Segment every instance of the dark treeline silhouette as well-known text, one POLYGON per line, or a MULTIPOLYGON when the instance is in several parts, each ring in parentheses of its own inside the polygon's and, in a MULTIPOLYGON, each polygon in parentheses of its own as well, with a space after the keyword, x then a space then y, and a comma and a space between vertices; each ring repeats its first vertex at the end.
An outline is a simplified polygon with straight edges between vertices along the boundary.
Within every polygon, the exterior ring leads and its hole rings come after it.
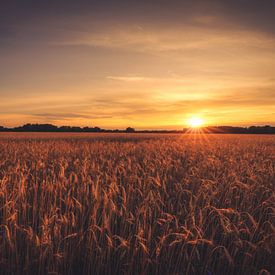
POLYGON ((17 127, 11 128, 7 128, 0 125, 0 132, 75 132, 98 133, 178 133, 199 132, 203 131, 205 133, 221 133, 244 134, 275 134, 275 127, 269 126, 270 125, 262 126, 239 127, 227 126, 212 126, 204 127, 199 130, 190 130, 189 128, 185 128, 181 130, 140 130, 138 131, 131 127, 129 127, 124 130, 114 129, 116 130, 108 130, 97 127, 85 127, 67 126, 63 126, 59 127, 51 124, 27 124, 17 127))
POLYGON ((214 133, 224 133, 243 134, 275 134, 275 127, 274 127, 267 125, 265 126, 259 126, 241 127, 226 126, 210 127, 206 127, 209 132, 214 133))

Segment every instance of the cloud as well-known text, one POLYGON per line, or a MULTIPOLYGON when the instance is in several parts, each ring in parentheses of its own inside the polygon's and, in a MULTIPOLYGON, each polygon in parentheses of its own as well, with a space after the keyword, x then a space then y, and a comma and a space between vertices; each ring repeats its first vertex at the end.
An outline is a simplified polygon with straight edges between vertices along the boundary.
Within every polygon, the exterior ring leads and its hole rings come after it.
POLYGON ((148 26, 141 29, 134 25, 111 27, 102 28, 100 33, 96 32, 87 32, 71 34, 65 38, 57 38, 52 43, 55 45, 77 47, 81 46, 111 49, 119 49, 134 52, 147 52, 153 54, 169 52, 195 53, 201 51, 218 51, 230 49, 232 50, 237 49, 242 50, 247 49, 260 49, 273 50, 275 45, 275 37, 271 37, 266 34, 250 30, 234 28, 234 27, 222 29, 216 28, 206 29, 196 26, 187 24, 182 26, 174 26, 173 31, 168 27, 159 28, 158 26, 148 26))
POLYGON ((161 98, 158 93, 154 94, 149 94, 141 96, 137 93, 132 96, 123 93, 115 95, 115 94, 86 99, 85 104, 82 105, 80 99, 73 98, 69 100, 61 107, 52 100, 52 108, 39 106, 40 112, 32 106, 26 108, 23 101, 17 103, 23 106, 13 106, 8 113, 2 112, 0 123, 7 124, 6 119, 15 122, 22 118, 22 123, 29 122, 47 122, 62 125, 66 124, 83 126, 96 124, 101 127, 121 128, 130 125, 140 128, 164 127, 177 128, 182 126, 186 117, 192 114, 203 116, 210 124, 232 124, 236 125, 240 124, 245 125, 269 122, 275 121, 274 113, 275 103, 275 87, 251 87, 247 86, 238 89, 233 92, 229 90, 210 94, 208 96, 193 98, 188 95, 183 93, 175 99, 172 94, 165 92, 166 97, 161 98), (70 100, 72 105, 75 104, 74 108, 71 107, 70 100))
MULTIPOLYGON (((275 22, 275 2, 271 0, 260 1, 254 0, 231 1, 223 0, 205 0, 183 1, 177 0, 165 1, 161 0, 157 1, 149 0, 132 1, 130 6, 127 0, 89 1, 80 0, 76 2, 71 0, 50 1, 30 1, 24 2, 16 0, 14 1, 7 1, 1 6, 0 21, 0 38, 4 44, 46 43, 66 46, 86 46, 114 48, 131 48, 142 51, 147 50, 156 50, 161 51, 194 48, 204 48, 211 45, 241 39, 240 43, 253 33, 269 36, 274 38, 275 34, 274 28, 275 22)), ((255 39, 249 42, 260 43, 260 39, 255 39)))
POLYGON ((88 17, 92 22, 97 21, 110 22, 110 18, 115 23, 120 23, 124 24, 131 23, 139 24, 144 22, 148 24, 153 23, 161 25, 180 25, 190 21, 194 24, 210 26, 217 23, 217 18, 224 18, 224 21, 239 25, 246 29, 258 29, 265 32, 275 33, 274 29, 275 17, 274 19, 275 5, 274 0, 257 1, 259 0, 195 0, 191 1, 187 0, 173 0, 169 1, 163 0, 147 0, 131 1, 130 5, 128 0, 107 0, 97 1, 93 0, 89 1, 83 0, 62 0, 56 1, 52 0, 46 1, 30 1, 13 0, 9 1, 5 1, 1 6, 2 13, 0 19, 5 26, 10 26, 15 22, 22 23, 28 20, 33 21, 37 18, 48 18, 49 22, 55 17, 59 17, 61 21, 65 18, 70 18, 73 23, 76 16, 88 17))
POLYGON ((112 80, 122 81, 129 82, 133 82, 146 81, 150 81, 154 79, 152 78, 137 76, 108 76, 105 78, 112 80))
POLYGON ((96 114, 88 115, 73 113, 39 113, 37 114, 32 114, 33 117, 41 117, 45 119, 54 120, 68 120, 77 118, 84 119, 108 119, 113 117, 109 115, 98 115, 96 114))

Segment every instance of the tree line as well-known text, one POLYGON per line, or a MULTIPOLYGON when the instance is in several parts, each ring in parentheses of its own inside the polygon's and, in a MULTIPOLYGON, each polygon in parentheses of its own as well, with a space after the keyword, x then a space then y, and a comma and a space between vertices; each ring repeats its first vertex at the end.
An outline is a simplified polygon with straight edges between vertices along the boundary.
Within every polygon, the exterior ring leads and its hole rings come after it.
MULTIPOLYGON (((55 125, 49 124, 31 124, 29 123, 22 126, 17 127, 9 128, 2 126, 0 126, 0 132, 69 132, 104 133, 183 133, 190 132, 190 128, 184 128, 181 130, 136 130, 132 127, 128 127, 122 130, 118 129, 109 130, 98 127, 89 127, 67 126, 61 126, 59 127, 55 125)), ((265 126, 255 126, 245 127, 223 126, 211 126, 200 128, 205 133, 221 133, 244 134, 275 134, 275 127, 267 125, 265 126)))

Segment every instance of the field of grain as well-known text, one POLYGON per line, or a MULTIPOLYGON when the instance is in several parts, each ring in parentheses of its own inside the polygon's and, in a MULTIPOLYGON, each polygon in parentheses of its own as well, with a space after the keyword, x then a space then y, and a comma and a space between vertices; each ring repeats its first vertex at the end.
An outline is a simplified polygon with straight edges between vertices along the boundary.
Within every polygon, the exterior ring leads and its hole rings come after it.
POLYGON ((46 134, 2 133, 0 140, 0 274, 214 274, 274 274, 275 247, 274 243, 275 171, 275 136, 219 135, 205 135, 79 134, 46 134))

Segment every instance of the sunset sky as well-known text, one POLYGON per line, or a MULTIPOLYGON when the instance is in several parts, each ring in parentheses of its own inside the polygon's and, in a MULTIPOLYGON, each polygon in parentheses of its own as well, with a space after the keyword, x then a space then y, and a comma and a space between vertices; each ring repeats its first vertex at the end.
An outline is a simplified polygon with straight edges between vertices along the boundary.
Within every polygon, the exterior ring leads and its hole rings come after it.
POLYGON ((14 126, 26 123, 50 123, 58 125, 98 126, 104 128, 122 128, 130 126, 140 129, 179 129, 185 126, 188 119, 194 116, 203 118, 208 125, 275 125, 275 0, 203 0, 199 1, 147 0, 80 1, 72 0, 38 1, 16 1, 1 1, 0 12, 0 125, 14 126))

